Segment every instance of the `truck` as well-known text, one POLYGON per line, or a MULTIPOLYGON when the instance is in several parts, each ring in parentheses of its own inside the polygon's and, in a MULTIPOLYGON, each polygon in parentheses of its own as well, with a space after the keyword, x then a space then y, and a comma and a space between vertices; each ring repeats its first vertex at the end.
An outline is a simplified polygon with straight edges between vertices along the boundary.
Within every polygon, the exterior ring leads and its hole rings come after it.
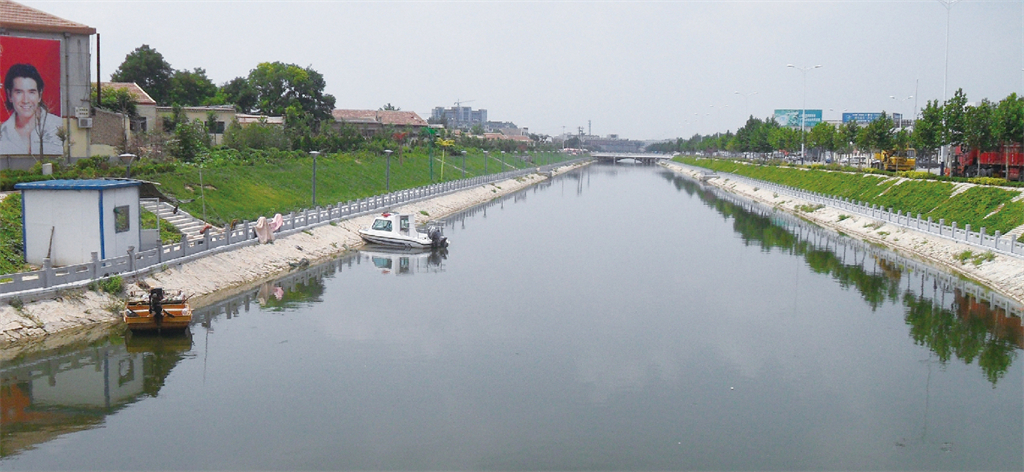
POLYGON ((892 150, 883 151, 874 155, 875 160, 872 164, 873 168, 889 171, 908 171, 916 169, 916 150, 912 148, 909 149, 896 151, 892 150))
POLYGON ((1020 181, 1024 176, 1024 154, 1020 143, 1000 146, 997 150, 983 151, 976 148, 963 152, 955 153, 956 160, 951 171, 952 175, 964 177, 999 177, 1011 181, 1020 181))

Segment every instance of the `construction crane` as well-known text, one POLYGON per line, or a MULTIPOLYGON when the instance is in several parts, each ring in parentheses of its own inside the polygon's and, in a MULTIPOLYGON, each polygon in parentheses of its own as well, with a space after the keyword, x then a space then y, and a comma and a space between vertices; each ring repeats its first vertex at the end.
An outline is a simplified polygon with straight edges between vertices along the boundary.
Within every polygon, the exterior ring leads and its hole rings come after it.
POLYGON ((454 122, 456 127, 462 123, 471 121, 471 117, 468 113, 464 117, 461 104, 475 101, 475 99, 469 100, 463 100, 457 99, 455 103, 455 114, 456 114, 454 122))

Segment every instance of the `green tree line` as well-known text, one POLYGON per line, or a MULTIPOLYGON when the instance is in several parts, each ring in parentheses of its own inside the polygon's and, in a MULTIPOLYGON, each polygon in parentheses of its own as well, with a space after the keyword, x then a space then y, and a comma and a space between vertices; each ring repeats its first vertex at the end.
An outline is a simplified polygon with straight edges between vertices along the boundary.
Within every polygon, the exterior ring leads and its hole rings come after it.
POLYGON ((945 104, 935 100, 928 101, 911 128, 901 128, 888 113, 883 112, 879 118, 868 123, 849 122, 839 125, 821 122, 805 132, 781 126, 773 117, 762 119, 751 116, 744 125, 735 132, 717 133, 710 135, 696 134, 688 139, 678 138, 674 141, 653 144, 647 149, 655 152, 704 154, 725 151, 732 153, 750 153, 766 156, 776 152, 796 153, 805 142, 810 155, 820 155, 825 152, 836 154, 850 154, 857 150, 864 152, 896 151, 915 148, 920 156, 935 156, 940 148, 947 145, 965 149, 995 150, 1006 144, 1024 144, 1024 98, 1013 93, 997 103, 985 99, 976 104, 969 105, 967 95, 960 88, 945 104))

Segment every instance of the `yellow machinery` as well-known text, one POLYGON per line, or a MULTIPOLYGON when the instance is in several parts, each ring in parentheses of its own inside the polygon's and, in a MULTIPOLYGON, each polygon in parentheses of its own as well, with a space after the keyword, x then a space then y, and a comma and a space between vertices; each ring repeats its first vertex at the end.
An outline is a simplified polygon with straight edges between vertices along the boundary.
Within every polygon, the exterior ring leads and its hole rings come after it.
POLYGON ((871 166, 877 169, 882 169, 888 171, 910 171, 916 168, 916 150, 911 148, 903 151, 896 151, 888 150, 874 155, 876 161, 871 166))

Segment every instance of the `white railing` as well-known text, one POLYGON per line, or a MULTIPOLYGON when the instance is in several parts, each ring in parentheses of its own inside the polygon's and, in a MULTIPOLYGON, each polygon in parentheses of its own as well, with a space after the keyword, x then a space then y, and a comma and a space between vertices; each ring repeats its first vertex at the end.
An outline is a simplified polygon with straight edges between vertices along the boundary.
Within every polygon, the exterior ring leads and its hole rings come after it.
MULTIPOLYGON (((12 274, 0 275, 0 300, 19 298, 24 302, 50 296, 60 290, 81 286, 91 281, 118 274, 142 274, 156 269, 167 263, 180 263, 207 255, 257 243, 253 229, 255 222, 245 221, 227 230, 214 234, 206 232, 201 239, 190 239, 183 234, 181 241, 138 252, 131 250, 123 256, 100 260, 96 253, 92 253, 92 262, 54 268, 49 259, 44 259, 41 270, 12 274)), ((498 181, 505 180, 540 171, 549 171, 553 168, 582 161, 590 158, 580 158, 547 165, 445 182, 403 190, 323 207, 317 207, 283 215, 283 225, 278 231, 278 237, 345 219, 498 181)))
MULTIPOLYGON (((940 219, 936 222, 931 217, 923 218, 920 213, 915 216, 901 211, 853 201, 847 198, 839 198, 784 185, 725 172, 719 174, 735 181, 742 181, 752 186, 797 198, 816 204, 821 204, 889 223, 894 225, 927 233, 950 240, 960 242, 1014 257, 1024 258, 1024 245, 1012 237, 1007 237, 996 231, 992 234, 988 234, 984 226, 973 232, 970 224, 959 227, 957 222, 953 221, 947 225, 944 219, 940 219)), ((674 163, 682 166, 686 166, 692 170, 706 172, 707 169, 674 163)))

